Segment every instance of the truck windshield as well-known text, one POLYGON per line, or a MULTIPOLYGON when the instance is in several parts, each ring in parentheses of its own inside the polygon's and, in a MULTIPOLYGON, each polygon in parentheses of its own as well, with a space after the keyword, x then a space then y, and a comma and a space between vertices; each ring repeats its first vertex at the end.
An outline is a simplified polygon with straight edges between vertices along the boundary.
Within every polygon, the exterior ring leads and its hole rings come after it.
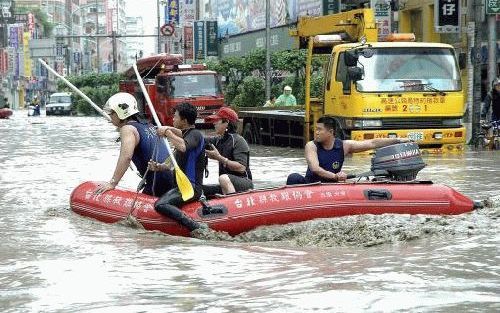
POLYGON ((357 90, 363 92, 391 92, 396 91, 400 92, 409 91, 430 91, 434 90, 443 91, 456 91, 461 90, 461 83, 460 76, 454 55, 452 50, 445 48, 425 48, 405 47, 403 48, 375 48, 373 57, 367 58, 359 56, 359 62, 363 65, 365 74, 364 79, 356 83, 357 90))
POLYGON ((221 92, 218 80, 216 76, 212 74, 204 74, 202 75, 183 75, 167 76, 166 89, 166 93, 170 96, 174 98, 188 97, 205 96, 216 96, 221 94, 221 92))
POLYGON ((69 96, 51 96, 49 102, 50 103, 71 103, 71 97, 69 96))

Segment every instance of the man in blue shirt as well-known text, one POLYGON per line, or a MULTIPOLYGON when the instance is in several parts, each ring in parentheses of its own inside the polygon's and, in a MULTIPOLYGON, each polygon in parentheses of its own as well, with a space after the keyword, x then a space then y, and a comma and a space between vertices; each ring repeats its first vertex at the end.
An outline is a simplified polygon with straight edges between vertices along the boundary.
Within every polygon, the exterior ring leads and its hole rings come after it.
POLYGON ((342 140, 335 137, 334 129, 336 121, 330 117, 322 117, 317 120, 315 132, 315 140, 308 142, 305 147, 305 155, 308 166, 305 177, 297 173, 289 174, 286 185, 305 184, 317 182, 332 182, 345 181, 347 177, 346 173, 341 171, 345 156, 352 153, 361 152, 403 142, 408 142, 408 138, 380 138, 360 141, 348 140, 342 140))
POLYGON ((122 178, 129 167, 131 161, 133 162, 139 173, 145 181, 145 185, 142 192, 149 195, 160 196, 173 187, 173 177, 171 171, 160 172, 156 173, 151 171, 147 171, 149 160, 164 163, 168 156, 167 147, 161 138, 157 136, 154 126, 140 117, 136 99, 131 94, 120 92, 109 98, 104 108, 111 117, 111 123, 116 127, 120 134, 120 140, 121 144, 120 153, 113 175, 110 181, 99 186, 95 192, 98 194, 114 189, 122 178))

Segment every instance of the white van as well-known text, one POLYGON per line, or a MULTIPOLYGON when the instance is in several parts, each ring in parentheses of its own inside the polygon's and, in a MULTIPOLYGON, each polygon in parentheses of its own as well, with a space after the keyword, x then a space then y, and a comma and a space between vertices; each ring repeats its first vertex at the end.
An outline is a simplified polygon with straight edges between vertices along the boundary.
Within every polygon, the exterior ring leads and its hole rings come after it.
POLYGON ((50 97, 48 102, 46 105, 46 115, 72 115, 72 100, 71 93, 61 92, 63 93, 53 93, 50 97))

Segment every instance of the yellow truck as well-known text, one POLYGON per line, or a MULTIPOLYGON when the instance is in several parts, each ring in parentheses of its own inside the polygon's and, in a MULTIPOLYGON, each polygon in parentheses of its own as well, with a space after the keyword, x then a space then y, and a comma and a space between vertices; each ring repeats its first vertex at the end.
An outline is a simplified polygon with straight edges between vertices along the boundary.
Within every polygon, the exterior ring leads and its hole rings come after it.
POLYGON ((372 9, 361 9, 319 17, 301 17, 291 35, 296 37, 300 48, 307 48, 305 105, 303 111, 278 110, 264 111, 250 110, 239 112, 244 122, 244 135, 253 142, 274 145, 299 146, 310 140, 315 121, 320 115, 332 116, 337 121, 336 134, 339 138, 359 140, 386 137, 407 137, 418 142, 420 147, 430 153, 461 151, 465 144, 465 129, 461 123, 465 110, 465 99, 461 81, 458 59, 452 46, 447 44, 412 42, 412 34, 395 34, 388 36, 384 42, 377 41, 377 28, 372 9), (313 55, 326 53, 331 56, 325 73, 324 99, 310 99, 311 64, 313 55))

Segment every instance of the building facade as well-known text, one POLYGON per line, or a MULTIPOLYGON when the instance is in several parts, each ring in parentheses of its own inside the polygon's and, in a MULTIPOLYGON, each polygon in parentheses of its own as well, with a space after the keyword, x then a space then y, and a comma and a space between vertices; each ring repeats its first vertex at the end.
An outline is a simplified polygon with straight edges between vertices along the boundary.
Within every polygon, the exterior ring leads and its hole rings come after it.
MULTIPOLYGON (((126 57, 126 61, 125 63, 127 67, 131 66, 137 59, 142 57, 144 53, 143 46, 143 39, 139 37, 127 37, 126 40, 126 51, 125 53, 126 57)), ((126 25, 126 31, 127 35, 144 35, 144 28, 143 21, 142 17, 127 17, 125 21, 126 25)))

